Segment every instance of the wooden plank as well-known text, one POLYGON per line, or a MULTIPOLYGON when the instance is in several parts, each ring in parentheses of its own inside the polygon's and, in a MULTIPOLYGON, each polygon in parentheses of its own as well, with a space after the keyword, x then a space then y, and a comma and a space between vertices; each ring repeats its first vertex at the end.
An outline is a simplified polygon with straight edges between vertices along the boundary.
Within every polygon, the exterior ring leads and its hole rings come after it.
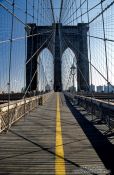
MULTIPOLYGON (((54 175, 55 173, 55 159, 57 155, 55 151, 56 143, 56 94, 57 93, 53 94, 45 105, 39 107, 35 110, 25 117, 20 119, 19 122, 15 123, 11 129, 7 134, 3 133, 0 136, 0 174, 3 175, 54 175)), ((106 138, 99 136, 96 130, 97 130, 102 134, 100 131, 102 125, 95 129, 96 125, 92 126, 93 125, 90 121, 89 116, 85 117, 85 111, 80 108, 79 109, 83 116, 82 116, 77 112, 72 113, 72 109, 67 102, 61 93, 60 104, 61 118, 62 134, 63 140, 64 158, 66 169, 66 174, 68 175, 95 174, 104 175, 108 173, 107 169, 113 165, 108 166, 101 155, 99 151, 103 154, 105 154, 104 150, 101 149, 104 145, 109 146, 106 141, 106 138)), ((109 151, 108 159, 110 155, 111 155, 109 151)), ((108 154, 108 152, 105 153, 108 154)))
MULTIPOLYGON (((92 132, 92 130, 89 131, 89 124, 86 123, 83 116, 82 118, 77 111, 77 114, 75 109, 74 114, 74 116, 71 112, 71 110, 70 105, 68 109, 68 107, 65 100, 63 96, 61 98, 61 118, 62 128, 63 138, 65 157, 67 165, 67 174, 72 175, 77 174, 75 175, 85 174, 89 175, 90 174, 97 174, 101 175, 106 174, 109 172, 105 166, 101 159, 94 148, 90 140, 89 141, 89 136, 87 136, 84 132, 84 127, 82 130, 82 123, 86 130, 87 128, 92 138, 96 143, 98 142, 96 133, 92 132)), ((103 146, 104 144, 104 142, 100 141, 101 145, 99 146, 103 146)))
POLYGON ((43 174, 54 174, 55 168, 54 161, 55 163, 55 155, 50 152, 55 150, 55 129, 56 107, 56 102, 53 96, 48 103, 43 106, 41 106, 35 111, 31 113, 27 116, 26 117, 21 119, 18 123, 15 123, 13 127, 11 129, 7 134, 1 134, 0 139, 0 173, 13 174, 17 175, 20 174, 26 175, 43 174))

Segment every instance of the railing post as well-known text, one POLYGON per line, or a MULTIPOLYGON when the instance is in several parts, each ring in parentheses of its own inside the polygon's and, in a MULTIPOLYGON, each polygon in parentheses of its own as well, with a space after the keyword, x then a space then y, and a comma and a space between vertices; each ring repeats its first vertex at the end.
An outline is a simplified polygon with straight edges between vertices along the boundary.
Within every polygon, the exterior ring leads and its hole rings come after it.
POLYGON ((109 115, 105 116, 107 117, 107 122, 106 120, 109 130, 111 129, 110 120, 110 116, 109 115))
POLYGON ((39 105, 42 105, 42 96, 40 96, 39 99, 39 105))
POLYGON ((2 126, 2 118, 0 114, 0 132, 1 134, 2 126))

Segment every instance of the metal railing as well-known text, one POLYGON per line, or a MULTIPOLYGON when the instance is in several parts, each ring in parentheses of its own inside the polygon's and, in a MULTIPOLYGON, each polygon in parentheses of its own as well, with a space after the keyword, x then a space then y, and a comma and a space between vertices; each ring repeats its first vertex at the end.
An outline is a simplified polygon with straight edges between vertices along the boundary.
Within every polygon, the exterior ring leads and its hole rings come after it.
POLYGON ((7 103, 0 105, 0 132, 4 131, 6 129, 10 126, 11 127, 13 123, 14 123, 22 117, 24 116, 37 107, 39 106, 37 105, 42 105, 46 102, 49 97, 53 92, 51 92, 41 95, 28 98, 15 101, 12 101, 10 104, 9 109, 9 113, 8 110, 8 103, 7 103))
POLYGON ((87 111, 96 117, 97 117, 107 124, 109 128, 110 129, 114 128, 114 103, 110 102, 97 99, 90 97, 83 96, 79 95, 74 95, 70 93, 65 93, 65 97, 66 95, 70 101, 72 101, 73 104, 76 104, 82 107, 87 111))

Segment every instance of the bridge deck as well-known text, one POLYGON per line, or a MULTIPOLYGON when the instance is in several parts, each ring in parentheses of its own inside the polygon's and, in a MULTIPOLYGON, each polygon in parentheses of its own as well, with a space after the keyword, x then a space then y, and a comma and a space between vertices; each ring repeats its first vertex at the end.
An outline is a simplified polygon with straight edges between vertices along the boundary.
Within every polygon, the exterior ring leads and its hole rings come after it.
MULTIPOLYGON (((21 119, 16 123, 14 125, 7 134, 3 133, 0 136, 0 174, 3 175, 33 175, 37 174, 42 175, 53 175, 55 174, 60 175, 69 174, 67 175, 94 174, 107 174, 107 169, 112 168, 110 164, 107 164, 106 160, 103 159, 103 154, 105 150, 103 150, 104 144, 107 144, 107 149, 110 148, 112 149, 111 144, 107 143, 106 139, 103 136, 103 140, 101 141, 102 134, 96 132, 96 128, 93 128, 88 120, 87 120, 77 112, 73 116, 74 110, 67 102, 62 94, 60 94, 60 112, 56 105, 56 93, 50 97, 47 103, 43 106, 38 107, 34 112, 32 112, 27 116, 21 119), (61 114, 61 120, 59 121, 56 120, 59 119, 61 114), (99 149, 102 153, 102 156, 99 152, 99 149), (58 132, 57 129, 57 122, 58 122, 58 132), (58 134, 58 140, 56 139, 58 134), (87 134, 89 130, 89 135, 87 134)), ((110 154, 106 157, 109 158, 110 154)))

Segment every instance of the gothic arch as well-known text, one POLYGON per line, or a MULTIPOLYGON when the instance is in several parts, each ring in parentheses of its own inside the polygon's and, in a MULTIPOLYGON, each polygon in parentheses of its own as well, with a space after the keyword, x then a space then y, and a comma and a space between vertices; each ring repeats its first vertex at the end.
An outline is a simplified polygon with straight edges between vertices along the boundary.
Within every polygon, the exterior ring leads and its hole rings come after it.
MULTIPOLYGON (((64 74, 64 71, 68 71, 70 74, 71 67, 75 58, 75 61, 77 59, 75 57, 77 56, 75 54, 68 46, 64 51, 62 55, 62 82, 63 88, 65 91, 66 85, 66 83, 69 83, 65 81, 66 79, 66 74, 64 74), (69 64, 67 64, 68 62, 69 60, 69 64)), ((74 63, 76 66, 76 62, 74 63)), ((67 76, 69 76, 68 74, 67 76)))
POLYGON ((43 91, 47 89, 45 89, 47 85, 48 89, 50 87, 52 89, 53 84, 52 86, 54 75, 53 73, 54 69, 54 63, 53 65, 54 60, 53 55, 49 49, 47 48, 43 48, 45 49, 42 49, 38 56, 37 61, 38 59, 38 69, 37 67, 38 77, 37 81, 38 85, 38 90, 40 91, 44 90, 43 91), (46 81, 45 84, 46 82, 45 86, 42 86, 42 76, 41 78, 42 72, 42 66, 43 64, 43 69, 45 72, 46 79, 43 81, 47 80, 46 81), (52 84, 47 84, 50 83, 52 84), (50 76, 47 76, 48 75, 50 76))
MULTIPOLYGON (((68 47, 75 53, 77 60, 77 67, 79 68, 77 71, 77 77, 78 91, 82 90, 84 91, 88 91, 89 83, 89 67, 88 54, 87 41, 87 37, 88 25, 85 23, 80 23, 76 26, 64 26, 63 27, 61 23, 54 23, 56 24, 52 24, 52 26, 36 26, 36 24, 27 24, 31 27, 31 31, 28 32, 28 35, 37 34, 37 33, 41 33, 40 35, 33 37, 28 37, 27 42, 27 62, 31 57, 33 55, 32 59, 26 66, 26 88, 29 85, 37 67, 37 58, 39 54, 43 49, 48 47, 48 48, 51 52, 54 58, 54 90, 57 91, 61 91, 62 89, 61 67, 61 55, 68 47), (32 61, 32 76, 30 75, 31 63, 32 61), (54 35, 51 39, 50 37, 51 33, 54 35), (67 44, 63 41, 67 39, 67 44), (37 49, 39 49, 36 55, 35 53, 37 49), (50 45, 48 44, 49 42, 50 40, 50 45), (52 32, 47 32, 47 31, 51 31, 52 32), (87 86, 86 84, 88 84, 88 88, 87 86)), ((30 90, 36 90, 37 84, 37 74, 36 74, 33 79, 30 90)))
POLYGON ((40 51, 38 55, 37 54, 37 58, 45 51, 49 52, 53 58, 54 60, 54 56, 52 50, 48 47, 43 47, 40 51))

